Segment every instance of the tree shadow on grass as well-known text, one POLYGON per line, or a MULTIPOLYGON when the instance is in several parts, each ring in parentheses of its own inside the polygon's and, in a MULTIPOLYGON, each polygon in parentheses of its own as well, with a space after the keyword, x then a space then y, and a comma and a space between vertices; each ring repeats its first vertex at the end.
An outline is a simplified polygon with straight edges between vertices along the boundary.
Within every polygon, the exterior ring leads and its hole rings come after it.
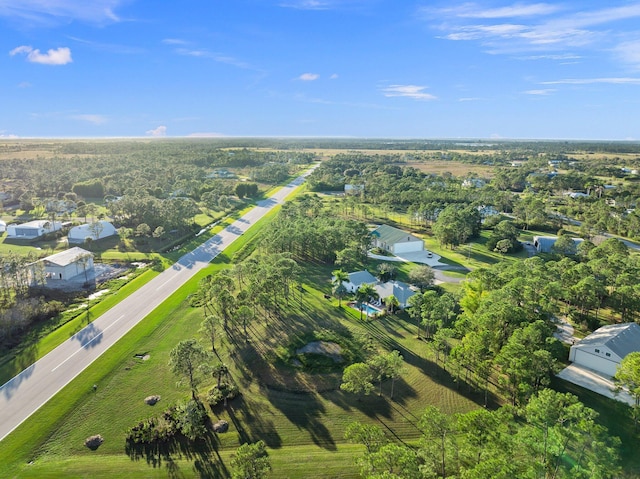
POLYGON ((244 396, 239 396, 229 402, 226 412, 234 425, 238 434, 240 443, 253 443, 259 440, 263 440, 268 447, 274 449, 282 448, 282 439, 277 431, 274 422, 265 418, 269 411, 261 411, 256 407, 244 400, 244 396))
POLYGON ((323 423, 323 415, 327 412, 321 400, 319 395, 312 393, 293 393, 285 391, 280 391, 270 388, 265 387, 263 391, 271 404, 283 413, 290 422, 300 429, 306 430, 309 434, 313 442, 318 446, 331 451, 337 451, 336 443, 329 430, 323 423))
POLYGON ((215 434, 209 430, 204 438, 192 441, 180 435, 166 441, 156 441, 149 443, 138 444, 129 441, 125 442, 125 452, 132 461, 145 460, 149 466, 155 469, 164 467, 170 477, 184 477, 175 459, 185 459, 193 463, 193 467, 200 477, 227 477, 229 473, 221 459, 218 452, 219 441, 215 434))

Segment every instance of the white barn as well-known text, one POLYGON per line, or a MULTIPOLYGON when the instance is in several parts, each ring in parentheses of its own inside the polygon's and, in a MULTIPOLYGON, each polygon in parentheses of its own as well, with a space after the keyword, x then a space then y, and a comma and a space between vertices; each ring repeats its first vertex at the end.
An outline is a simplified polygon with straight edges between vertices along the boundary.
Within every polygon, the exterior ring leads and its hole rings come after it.
POLYGON ((116 228, 108 221, 101 220, 93 223, 88 223, 73 227, 69 230, 68 237, 69 244, 80 244, 86 242, 89 238, 94 241, 117 234, 116 228))
POLYGON ((37 220, 21 224, 11 224, 7 226, 7 238, 22 239, 34 239, 49 233, 57 231, 63 227, 61 222, 45 220, 37 220))
POLYGON ((374 246, 394 254, 398 254, 414 252, 419 252, 424 250, 424 241, 421 239, 402 230, 386 225, 379 225, 371 234, 374 246))
POLYGON ((45 277, 49 280, 61 280, 65 281, 74 280, 88 280, 95 277, 95 273, 93 259, 93 254, 79 247, 74 247, 69 249, 55 254, 42 259, 45 271, 45 277))
POLYGON ((634 322, 604 326, 570 347, 569 361, 607 376, 614 376, 620 363, 625 356, 632 352, 640 352, 640 326, 634 322))

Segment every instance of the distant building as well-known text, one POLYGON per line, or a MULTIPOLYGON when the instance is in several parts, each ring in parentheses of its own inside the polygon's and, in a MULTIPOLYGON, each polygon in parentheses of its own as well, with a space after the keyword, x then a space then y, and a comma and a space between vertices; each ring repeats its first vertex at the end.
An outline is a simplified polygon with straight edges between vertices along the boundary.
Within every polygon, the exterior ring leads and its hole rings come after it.
POLYGON ((419 252, 424 250, 424 241, 417 237, 400 229, 385 225, 379 225, 371 234, 374 246, 394 254, 414 252, 419 252))
POLYGON ((89 239, 96 241, 100 239, 118 234, 116 228, 108 221, 101 220, 93 223, 84 224, 74 227, 69 230, 68 237, 69 244, 80 244, 85 242, 89 239))
POLYGON ((44 235, 50 233, 60 230, 62 227, 62 222, 43 220, 37 220, 21 224, 11 224, 6 227, 7 231, 7 238, 18 239, 35 239, 44 235))
MULTIPOLYGON (((553 247, 558 238, 557 236, 535 236, 533 239, 533 245, 536 249, 538 253, 548 253, 552 252, 553 247)), ((585 240, 580 238, 572 238, 576 246, 576 247, 585 240)))
POLYGON ((625 323, 601 327, 588 336, 573 345, 570 349, 569 360, 574 363, 608 376, 614 376, 622 360, 631 352, 640 352, 640 326, 635 323, 625 323))
POLYGON ((6 228, 7 226, 5 221, 0 220, 0 233, 2 233, 6 232, 6 228))

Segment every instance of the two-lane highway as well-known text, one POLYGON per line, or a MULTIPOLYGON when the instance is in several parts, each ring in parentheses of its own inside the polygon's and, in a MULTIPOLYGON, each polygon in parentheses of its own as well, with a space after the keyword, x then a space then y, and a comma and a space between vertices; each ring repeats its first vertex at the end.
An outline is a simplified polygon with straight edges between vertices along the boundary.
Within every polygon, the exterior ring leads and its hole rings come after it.
POLYGON ((302 184, 312 169, 281 189, 193 251, 183 256, 173 265, 141 288, 95 320, 58 347, 0 387, 0 441, 36 411, 151 312, 188 280, 192 277, 266 214, 302 184))

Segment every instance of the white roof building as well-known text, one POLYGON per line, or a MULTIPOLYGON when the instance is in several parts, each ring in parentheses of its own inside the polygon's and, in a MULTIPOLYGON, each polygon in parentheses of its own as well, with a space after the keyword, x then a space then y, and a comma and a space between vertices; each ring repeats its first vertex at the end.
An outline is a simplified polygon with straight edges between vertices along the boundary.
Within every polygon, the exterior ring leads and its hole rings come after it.
POLYGON ((7 225, 5 224, 7 223, 2 220, 0 220, 0 233, 4 233, 6 230, 7 225))
POLYGON ((626 355, 632 352, 640 352, 640 326, 634 322, 604 326, 570 347, 569 361, 608 376, 614 376, 621 361, 626 355))
POLYGON ((7 238, 24 239, 34 239, 44 235, 45 234, 60 230, 62 227, 62 223, 57 221, 41 220, 37 220, 21 224, 11 224, 7 226, 7 238))
POLYGON ((69 230, 68 237, 69 244, 80 244, 85 242, 89 239, 96 241, 103 238, 118 234, 116 228, 108 221, 101 220, 93 223, 88 223, 73 227, 69 230))

